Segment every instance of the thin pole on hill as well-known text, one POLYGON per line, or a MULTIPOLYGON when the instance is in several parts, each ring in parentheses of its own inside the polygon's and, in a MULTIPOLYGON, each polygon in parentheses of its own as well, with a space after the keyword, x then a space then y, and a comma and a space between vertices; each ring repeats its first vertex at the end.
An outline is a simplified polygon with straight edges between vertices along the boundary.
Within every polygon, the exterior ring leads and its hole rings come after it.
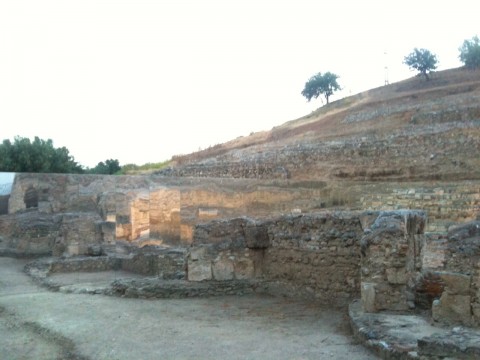
POLYGON ((384 85, 389 85, 388 68, 388 62, 387 51, 384 51, 385 66, 384 67, 384 85))

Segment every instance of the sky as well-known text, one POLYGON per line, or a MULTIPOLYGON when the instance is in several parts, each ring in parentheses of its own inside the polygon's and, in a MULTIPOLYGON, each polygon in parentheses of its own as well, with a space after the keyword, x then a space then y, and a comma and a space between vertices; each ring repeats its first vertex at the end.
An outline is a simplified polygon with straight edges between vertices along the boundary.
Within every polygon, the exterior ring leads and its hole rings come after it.
POLYGON ((4 173, 0 172, 0 196, 10 194, 14 179, 14 173, 4 173))
POLYGON ((259 131, 263 131, 308 114, 323 105, 320 99, 309 102, 300 94, 307 80, 316 73, 330 71, 340 76, 338 80, 343 89, 330 99, 334 100, 384 85, 386 66, 390 83, 415 76, 402 61, 415 47, 428 49, 438 56, 440 70, 461 66, 457 50, 464 40, 480 33, 478 25, 478 4, 472 0, 445 1, 434 5, 427 1, 286 0, 1 0, 0 7, 0 140, 21 137, 52 139, 55 147, 67 147, 75 160, 84 166, 91 167, 107 159, 118 159, 120 164, 158 162, 170 159, 174 155, 188 153, 259 131))

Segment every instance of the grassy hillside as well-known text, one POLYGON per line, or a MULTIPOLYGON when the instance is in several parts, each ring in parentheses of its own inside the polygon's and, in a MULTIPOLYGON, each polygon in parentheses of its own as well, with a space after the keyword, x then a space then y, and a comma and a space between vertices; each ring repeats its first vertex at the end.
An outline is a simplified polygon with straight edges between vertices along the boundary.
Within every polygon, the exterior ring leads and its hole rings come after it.
POLYGON ((169 169, 162 171, 165 175, 188 176, 287 178, 301 180, 321 179, 376 180, 417 180, 480 179, 480 72, 461 69, 452 69, 435 73, 429 82, 417 76, 404 81, 381 87, 331 103, 304 117, 288 122, 269 131, 256 133, 198 152, 173 158, 169 169))

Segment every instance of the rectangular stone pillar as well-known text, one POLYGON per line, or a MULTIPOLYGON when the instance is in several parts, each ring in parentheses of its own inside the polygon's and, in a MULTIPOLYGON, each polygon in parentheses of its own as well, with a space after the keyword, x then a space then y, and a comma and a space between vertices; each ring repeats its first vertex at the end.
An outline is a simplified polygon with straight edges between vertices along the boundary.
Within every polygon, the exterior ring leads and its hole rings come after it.
POLYGON ((383 310, 403 311, 414 308, 414 277, 421 267, 420 253, 422 241, 419 236, 423 233, 426 217, 425 212, 406 210, 379 212, 376 219, 365 227, 365 234, 361 241, 362 252, 361 267, 361 295, 364 312, 375 312, 383 310))

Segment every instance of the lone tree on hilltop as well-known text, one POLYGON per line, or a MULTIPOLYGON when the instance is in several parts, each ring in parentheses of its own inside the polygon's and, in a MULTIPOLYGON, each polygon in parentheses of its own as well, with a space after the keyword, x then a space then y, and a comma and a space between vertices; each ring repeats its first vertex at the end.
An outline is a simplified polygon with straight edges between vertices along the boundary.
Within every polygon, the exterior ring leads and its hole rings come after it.
POLYGON ((320 72, 310 78, 305 84, 305 86, 301 94, 309 101, 313 98, 317 98, 322 94, 325 98, 328 105, 329 102, 329 97, 336 91, 340 90, 341 88, 337 82, 339 76, 330 72, 326 72, 323 76, 320 72))
POLYGON ((408 65, 411 69, 419 71, 419 74, 422 74, 428 82, 429 78, 428 73, 437 68, 438 61, 436 55, 426 49, 421 49, 415 48, 412 53, 404 57, 404 64, 408 65))
POLYGON ((459 49, 460 53, 459 58, 464 64, 466 68, 471 69, 476 69, 480 67, 480 41, 478 36, 474 36, 471 40, 465 40, 462 45, 459 49))

